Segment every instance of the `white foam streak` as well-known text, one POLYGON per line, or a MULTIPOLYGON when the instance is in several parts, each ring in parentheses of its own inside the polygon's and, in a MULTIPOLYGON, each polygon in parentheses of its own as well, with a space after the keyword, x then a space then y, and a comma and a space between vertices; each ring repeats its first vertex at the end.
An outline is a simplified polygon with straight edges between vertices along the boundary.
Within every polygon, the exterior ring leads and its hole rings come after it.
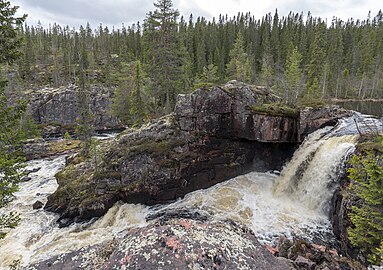
POLYGON ((57 215, 43 210, 44 209, 33 210, 32 205, 37 200, 45 203, 49 194, 53 193, 58 186, 54 176, 57 171, 64 166, 66 157, 62 156, 52 160, 48 159, 30 161, 26 169, 42 168, 36 172, 30 174, 32 180, 20 184, 20 189, 16 194, 16 199, 4 210, 9 211, 15 211, 21 214, 21 221, 17 228, 9 231, 6 237, 0 241, 0 269, 8 269, 8 266, 15 260, 21 260, 21 264, 24 265, 42 260, 47 259, 53 256, 72 251, 108 240, 112 239, 127 228, 134 226, 145 226, 145 217, 148 212, 148 208, 142 205, 138 205, 117 203, 101 218, 95 221, 81 224, 73 224, 66 228, 59 228, 55 222, 58 217, 57 215))

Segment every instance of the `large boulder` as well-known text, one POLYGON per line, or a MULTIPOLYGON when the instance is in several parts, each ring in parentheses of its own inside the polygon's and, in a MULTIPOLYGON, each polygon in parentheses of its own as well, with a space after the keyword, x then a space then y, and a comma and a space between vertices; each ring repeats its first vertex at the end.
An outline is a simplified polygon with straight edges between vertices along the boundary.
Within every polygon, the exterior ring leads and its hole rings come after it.
POLYGON ((291 263, 286 260, 274 257, 258 242, 251 231, 231 221, 215 222, 178 218, 160 219, 144 228, 134 228, 127 231, 122 239, 117 239, 69 253, 60 255, 45 261, 31 265, 27 269, 114 269, 180 269, 243 269, 286 270, 293 269, 291 263))
POLYGON ((322 127, 330 125, 335 125, 337 121, 341 118, 350 116, 354 114, 354 112, 332 105, 334 106, 329 106, 317 108, 308 107, 300 109, 299 122, 298 137, 298 141, 302 141, 307 135, 322 127))
POLYGON ((182 131, 196 131, 205 133, 211 136, 215 136, 240 140, 245 140, 261 142, 295 143, 297 138, 297 130, 298 118, 285 115, 267 115, 254 113, 252 106, 259 104, 275 102, 279 101, 279 98, 266 89, 241 83, 232 81, 222 87, 214 87, 211 89, 199 89, 190 94, 184 95, 179 95, 177 101, 175 108, 175 116, 182 131))
POLYGON ((278 169, 291 157, 298 143, 299 115, 273 115, 254 113, 253 106, 277 101, 277 97, 266 90, 234 81, 222 87, 213 87, 209 89, 200 89, 189 95, 179 95, 174 113, 157 120, 137 130, 127 130, 115 139, 99 149, 96 156, 83 162, 73 162, 57 175, 59 187, 56 192, 49 197, 45 209, 61 214, 60 222, 65 225, 75 220, 81 220, 103 215, 114 203, 120 200, 130 203, 142 203, 150 205, 172 201, 194 190, 206 188, 252 170, 264 171, 278 169))
POLYGON ((54 156, 59 155, 68 154, 77 151, 80 147, 80 140, 54 140, 34 139, 30 139, 25 142, 22 147, 23 156, 28 160, 37 159, 54 156))
MULTIPOLYGON (((282 134, 291 132, 288 130, 280 130, 280 123, 273 127, 267 124, 271 131, 264 128, 260 131, 253 129, 247 132, 246 125, 242 120, 252 116, 250 104, 275 101, 275 97, 248 85, 238 84, 235 89, 216 87, 205 90, 199 90, 188 96, 180 96, 177 103, 175 113, 154 121, 138 130, 127 130, 97 154, 98 158, 75 164, 71 164, 57 174, 58 190, 50 196, 45 209, 60 213, 63 224, 74 219, 88 219, 95 216, 101 216, 118 200, 133 203, 154 204, 168 202, 195 190, 208 187, 254 169, 264 170, 279 169, 292 154, 295 148, 295 129, 287 136, 282 134), (185 128, 190 119, 195 119, 196 127, 192 129, 185 128), (253 136, 256 132, 259 136, 253 136)), ((265 124, 271 121, 277 122, 290 121, 294 124, 295 119, 284 120, 283 117, 265 119, 265 124)))

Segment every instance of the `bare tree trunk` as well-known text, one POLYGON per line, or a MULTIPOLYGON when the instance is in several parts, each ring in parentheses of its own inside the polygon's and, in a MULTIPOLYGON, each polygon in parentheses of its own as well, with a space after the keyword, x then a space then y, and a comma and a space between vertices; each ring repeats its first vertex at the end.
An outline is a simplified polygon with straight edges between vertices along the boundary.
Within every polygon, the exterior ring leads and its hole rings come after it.
POLYGON ((322 98, 325 98, 326 90, 327 73, 327 70, 325 70, 323 82, 322 93, 322 98))
POLYGON ((361 94, 363 87, 364 79, 364 75, 362 78, 358 92, 358 98, 360 99, 361 94))
POLYGON ((340 86, 339 81, 339 77, 337 77, 336 88, 335 93, 335 97, 337 100, 338 96, 338 90, 340 86))

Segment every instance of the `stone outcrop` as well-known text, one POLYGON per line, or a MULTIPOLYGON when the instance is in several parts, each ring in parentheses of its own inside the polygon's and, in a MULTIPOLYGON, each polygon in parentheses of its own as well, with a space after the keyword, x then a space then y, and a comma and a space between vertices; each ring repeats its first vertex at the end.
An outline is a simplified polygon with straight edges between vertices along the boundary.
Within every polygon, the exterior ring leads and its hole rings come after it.
POLYGON ((336 249, 326 246, 307 242, 300 239, 293 239, 291 240, 283 236, 281 236, 276 247, 266 247, 276 256, 285 258, 292 262, 296 269, 313 269, 317 270, 340 269, 368 270, 367 268, 359 262, 349 258, 341 256, 336 249))
MULTIPOLYGON (((78 115, 78 87, 71 85, 66 87, 62 87, 54 89, 50 88, 41 89, 37 91, 33 91, 27 94, 27 97, 29 101, 29 108, 32 116, 38 124, 51 125, 65 127, 69 128, 75 126, 78 115)), ((114 90, 100 86, 91 86, 88 94, 90 101, 89 106, 94 118, 94 126, 96 130, 113 129, 118 128, 121 126, 118 120, 114 117, 110 116, 109 112, 114 90)), ((53 132, 58 132, 57 130, 53 132)))
POLYGON ((23 156, 28 160, 37 159, 48 157, 65 154, 69 154, 80 149, 80 140, 53 140, 49 141, 42 139, 33 139, 25 142, 22 147, 23 156))
POLYGON ((199 89, 191 94, 185 95, 179 95, 177 101, 175 109, 175 116, 182 131, 194 131, 203 132, 210 136, 215 136, 240 140, 245 140, 261 142, 295 143, 297 139, 297 132, 298 119, 284 116, 272 116, 257 114, 253 113, 251 109, 253 105, 273 102, 277 102, 278 98, 263 88, 260 88, 235 82, 232 82, 222 87, 215 87, 209 90, 199 89))
POLYGON ((213 222, 181 218, 161 219, 143 228, 136 228, 128 230, 122 239, 117 239, 67 254, 63 254, 45 261, 30 266, 26 269, 139 269, 180 269, 253 269, 276 270, 285 270, 294 269, 289 261, 272 256, 256 239, 251 231, 231 221, 213 222))
MULTIPOLYGON (((59 213, 61 225, 65 225, 75 220, 80 220, 103 215, 116 202, 120 200, 130 203, 158 204, 174 200, 194 190, 206 188, 252 170, 265 171, 280 168, 292 155, 298 143, 300 125, 299 116, 269 115, 254 113, 252 106, 274 101, 278 98, 264 89, 235 82, 231 82, 223 87, 213 87, 209 89, 200 89, 191 94, 178 96, 175 113, 153 122, 137 130, 126 130, 114 141, 104 142, 98 152, 97 156, 84 162, 73 160, 63 171, 57 174, 58 190, 49 197, 45 209, 59 213)), ((309 126, 318 125, 317 121, 309 126)), ((329 121, 339 116, 335 115, 329 121)), ((307 126, 311 120, 306 120, 307 126)), ((321 125, 326 123, 321 121, 321 125)))
POLYGON ((300 110, 299 118, 298 141, 302 141, 307 135, 320 128, 326 126, 331 125, 335 125, 338 119, 351 116, 353 113, 352 111, 346 110, 337 106, 326 106, 328 107, 316 108, 304 108, 300 110))

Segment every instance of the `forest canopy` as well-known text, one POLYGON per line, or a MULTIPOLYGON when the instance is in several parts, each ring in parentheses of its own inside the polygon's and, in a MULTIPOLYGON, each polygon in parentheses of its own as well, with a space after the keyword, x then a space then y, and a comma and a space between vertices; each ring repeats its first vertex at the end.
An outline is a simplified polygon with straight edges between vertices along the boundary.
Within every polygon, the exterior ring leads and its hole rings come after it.
MULTIPOLYGON (((128 85, 135 85, 129 78, 136 72, 137 62, 142 70, 139 84, 141 89, 128 89, 124 92, 135 91, 136 95, 129 94, 145 102, 145 108, 157 114, 168 112, 173 108, 176 94, 189 92, 197 86, 210 83, 222 83, 231 79, 235 79, 259 85, 265 85, 284 98, 286 103, 295 104, 300 100, 339 98, 355 98, 362 99, 383 97, 383 70, 382 65, 383 43, 383 14, 381 10, 374 16, 370 13, 364 21, 350 19, 345 21, 335 18, 329 22, 308 14, 299 13, 279 14, 277 10, 258 19, 249 13, 241 13, 233 17, 222 15, 209 21, 203 17, 180 17, 178 10, 174 8, 171 0, 158 0, 154 5, 154 10, 147 13, 143 23, 137 23, 127 27, 109 29, 101 24, 95 30, 88 24, 77 29, 54 24, 47 28, 38 25, 34 26, 24 25, 19 34, 24 38, 23 55, 12 68, 8 69, 9 86, 10 90, 47 86, 56 87, 78 82, 79 66, 79 49, 83 52, 81 57, 88 84, 100 84, 126 89, 128 85), (143 97, 137 97, 137 93, 141 93, 143 97)), ((135 114, 146 115, 143 111, 135 114)))

